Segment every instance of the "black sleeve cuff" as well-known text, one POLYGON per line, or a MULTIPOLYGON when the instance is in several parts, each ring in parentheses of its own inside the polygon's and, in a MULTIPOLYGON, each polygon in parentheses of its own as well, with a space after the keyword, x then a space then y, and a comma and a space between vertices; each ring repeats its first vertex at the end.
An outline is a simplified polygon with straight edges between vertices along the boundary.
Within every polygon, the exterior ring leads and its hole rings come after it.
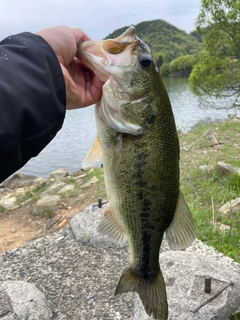
POLYGON ((66 96, 64 79, 60 65, 56 56, 52 49, 44 39, 37 35, 27 32, 8 37, 0 42, 0 181, 4 180, 11 174, 20 168, 32 157, 36 156, 53 138, 62 126, 66 110, 66 96))

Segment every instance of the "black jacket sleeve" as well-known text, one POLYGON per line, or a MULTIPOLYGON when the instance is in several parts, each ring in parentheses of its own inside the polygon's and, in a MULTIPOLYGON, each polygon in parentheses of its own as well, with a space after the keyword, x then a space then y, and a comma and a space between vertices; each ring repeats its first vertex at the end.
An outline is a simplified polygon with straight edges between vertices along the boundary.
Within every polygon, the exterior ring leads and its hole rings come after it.
POLYGON ((39 36, 31 33, 26 32, 8 37, 0 42, 0 183, 10 175, 20 168, 32 157, 36 156, 53 138, 62 126, 65 115, 66 107, 66 96, 64 79, 60 65, 54 52, 45 40, 39 36))

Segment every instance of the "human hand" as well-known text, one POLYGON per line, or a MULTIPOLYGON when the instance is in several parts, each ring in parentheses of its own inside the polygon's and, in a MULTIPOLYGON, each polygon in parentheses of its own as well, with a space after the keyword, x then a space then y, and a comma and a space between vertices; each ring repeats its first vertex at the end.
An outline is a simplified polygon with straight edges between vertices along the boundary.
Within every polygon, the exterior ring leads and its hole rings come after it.
POLYGON ((99 101, 102 93, 102 88, 103 82, 98 79, 94 73, 82 64, 80 60, 76 57, 77 51, 77 44, 90 39, 81 29, 73 29, 64 26, 60 26, 47 29, 37 32, 38 35, 45 39, 53 49, 59 61, 64 77, 66 88, 67 109, 72 109, 85 107, 93 104, 99 101))

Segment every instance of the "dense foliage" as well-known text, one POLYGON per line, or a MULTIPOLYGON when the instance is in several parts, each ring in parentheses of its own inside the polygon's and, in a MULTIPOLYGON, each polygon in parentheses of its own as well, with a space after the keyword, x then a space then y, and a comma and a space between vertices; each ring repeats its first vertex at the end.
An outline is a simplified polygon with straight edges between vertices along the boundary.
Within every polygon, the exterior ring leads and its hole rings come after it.
POLYGON ((182 55, 171 62, 169 63, 163 63, 160 69, 162 75, 166 76, 170 74, 171 72, 172 74, 175 72, 181 72, 183 76, 184 75, 189 76, 189 75, 196 60, 196 59, 195 55, 182 55))
MULTIPOLYGON (((168 63, 177 58, 181 56, 182 58, 187 55, 186 61, 189 59, 189 55, 193 56, 197 54, 200 50, 201 46, 200 42, 201 40, 198 35, 194 34, 190 35, 185 32, 166 22, 162 20, 155 20, 151 21, 145 21, 140 23, 135 26, 137 34, 142 40, 150 46, 152 51, 153 55, 158 67, 161 67, 164 63, 168 63)), ((125 31, 128 27, 123 27, 123 28, 116 30, 112 33, 105 38, 115 38, 125 31)))
POLYGON ((240 106, 240 0, 202 0, 201 11, 197 20, 197 32, 203 36, 203 51, 199 54, 197 63, 193 69, 190 78, 190 85, 194 92, 200 95, 206 94, 218 97, 227 97, 231 102, 231 106, 240 106))

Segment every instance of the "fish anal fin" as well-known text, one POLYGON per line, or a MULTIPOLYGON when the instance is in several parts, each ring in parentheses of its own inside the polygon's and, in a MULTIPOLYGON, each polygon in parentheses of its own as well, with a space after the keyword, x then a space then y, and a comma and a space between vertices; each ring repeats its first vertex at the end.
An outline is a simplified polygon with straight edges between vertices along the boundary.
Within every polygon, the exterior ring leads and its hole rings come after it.
POLYGON ((97 229, 98 232, 104 235, 107 235, 112 239, 120 243, 127 239, 126 238, 126 237, 120 226, 119 226, 114 217, 113 211, 112 210, 110 206, 104 213, 104 216, 102 220, 98 226, 97 229))
POLYGON ((194 222, 190 211, 182 193, 179 190, 179 195, 174 216, 172 221, 170 225, 166 231, 166 239, 168 243, 171 250, 179 250, 184 249, 192 244, 196 237, 196 231, 194 222))
POLYGON ((147 279, 134 273, 129 267, 127 270, 123 272, 117 287, 115 291, 115 295, 130 292, 136 292, 138 293, 147 314, 155 319, 167 320, 168 316, 168 308, 165 283, 161 272, 161 270, 155 278, 147 279))
POLYGON ((97 135, 94 142, 90 148, 82 164, 83 168, 86 168, 91 167, 98 161, 102 159, 102 151, 100 141, 98 136, 97 135))

